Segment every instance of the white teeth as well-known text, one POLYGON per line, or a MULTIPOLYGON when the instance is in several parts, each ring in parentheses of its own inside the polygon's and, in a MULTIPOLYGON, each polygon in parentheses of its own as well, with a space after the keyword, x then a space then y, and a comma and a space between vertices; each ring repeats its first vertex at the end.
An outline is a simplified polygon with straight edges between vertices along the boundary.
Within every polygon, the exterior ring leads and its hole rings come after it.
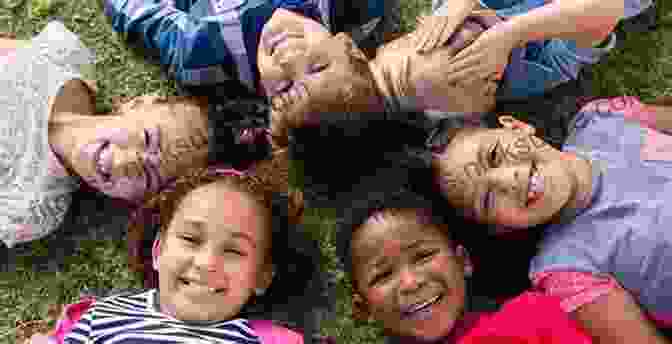
POLYGON ((530 179, 530 187, 529 191, 535 193, 541 193, 544 191, 544 187, 543 180, 536 170, 535 172, 530 179))
POLYGON ((427 307, 428 306, 436 302, 440 297, 440 295, 438 295, 433 298, 427 301, 412 308, 409 312, 410 313, 412 313, 427 307))

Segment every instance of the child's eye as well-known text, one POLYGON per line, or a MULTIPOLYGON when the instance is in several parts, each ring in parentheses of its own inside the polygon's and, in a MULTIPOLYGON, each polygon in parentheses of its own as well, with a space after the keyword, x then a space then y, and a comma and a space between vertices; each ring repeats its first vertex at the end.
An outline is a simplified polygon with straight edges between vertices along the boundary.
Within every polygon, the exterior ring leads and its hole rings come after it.
POLYGON ((228 254, 232 254, 240 256, 244 256, 246 255, 243 251, 235 249, 226 249, 224 252, 228 254))
POLYGON ((374 276, 371 280, 369 284, 372 286, 377 284, 383 281, 389 277, 393 273, 389 270, 385 270, 387 271, 384 271, 375 275, 374 276))
POLYGON ((178 238, 191 244, 198 244, 198 239, 194 237, 190 236, 180 235, 182 236, 178 236, 178 238))
POLYGON ((420 252, 416 257, 416 262, 425 261, 434 256, 435 252, 433 251, 422 251, 424 252, 420 252))
POLYGON ((329 65, 329 63, 313 63, 309 68, 309 72, 312 73, 318 73, 324 71, 329 65))

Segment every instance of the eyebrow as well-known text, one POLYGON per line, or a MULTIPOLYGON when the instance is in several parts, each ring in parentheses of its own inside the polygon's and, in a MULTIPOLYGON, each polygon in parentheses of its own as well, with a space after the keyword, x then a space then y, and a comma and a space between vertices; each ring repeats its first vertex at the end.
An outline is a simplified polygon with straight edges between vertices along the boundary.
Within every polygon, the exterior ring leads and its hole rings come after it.
MULTIPOLYGON (((422 239, 417 239, 412 242, 412 243, 402 246, 402 250, 407 250, 416 248, 422 244, 426 242, 428 242, 428 240, 422 239)), ((374 260, 372 264, 375 269, 379 269, 379 268, 387 263, 387 257, 383 256, 374 260)))
MULTIPOLYGON (((202 232, 207 222, 203 218, 197 217, 185 217, 184 222, 193 226, 200 232, 202 232)), ((255 247, 256 249, 257 245, 253 238, 248 234, 234 229, 231 234, 231 238, 238 239, 243 239, 249 242, 251 246, 255 247)))

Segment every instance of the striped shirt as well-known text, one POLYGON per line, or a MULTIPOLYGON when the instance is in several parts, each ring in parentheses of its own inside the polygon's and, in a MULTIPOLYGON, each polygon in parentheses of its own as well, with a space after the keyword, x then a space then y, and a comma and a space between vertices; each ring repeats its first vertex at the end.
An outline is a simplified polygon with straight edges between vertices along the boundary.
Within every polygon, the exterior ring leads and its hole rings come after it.
MULTIPOLYGON (((126 35, 130 42, 135 43, 146 53, 159 59, 161 65, 165 67, 169 75, 185 86, 203 86, 221 83, 232 79, 239 81, 251 91, 259 93, 259 74, 256 61, 257 49, 262 29, 277 8, 282 8, 299 13, 322 23, 332 32, 338 30, 340 22, 347 20, 336 15, 334 0, 103 0, 105 14, 110 20, 114 31, 126 35)), ((361 28, 355 27, 366 37, 383 29, 382 18, 389 0, 370 0, 362 6, 361 28)))
POLYGON ((158 294, 156 288, 139 293, 114 296, 97 301, 92 306, 82 317, 65 338, 64 344, 104 343, 109 344, 157 344, 161 343, 218 344, 260 344, 260 340, 245 319, 237 319, 225 321, 207 322, 189 322, 181 321, 161 312, 158 307, 158 294))

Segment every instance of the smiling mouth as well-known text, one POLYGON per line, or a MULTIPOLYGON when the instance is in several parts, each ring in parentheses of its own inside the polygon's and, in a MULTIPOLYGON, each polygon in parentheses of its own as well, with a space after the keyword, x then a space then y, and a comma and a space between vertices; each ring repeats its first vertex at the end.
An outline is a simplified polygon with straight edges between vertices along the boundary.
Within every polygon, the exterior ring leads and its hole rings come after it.
POLYGON ((406 310, 402 311, 403 317, 411 317, 428 310, 432 306, 438 303, 443 297, 443 293, 433 297, 423 302, 417 303, 407 308, 406 310))
POLYGON ((528 184, 526 202, 526 206, 530 207, 534 204, 541 199, 544 193, 544 179, 539 173, 537 165, 533 160, 530 170, 530 175, 528 184))
MULTIPOLYGON (((184 286, 199 286, 206 289, 210 290, 212 288, 210 288, 206 285, 201 283, 197 283, 188 279, 184 278, 178 278, 178 281, 184 286)), ((214 293, 219 293, 223 292, 226 288, 216 288, 215 290, 214 288, 214 293)))
POLYGON ((109 166, 103 161, 102 162, 103 153, 105 153, 109 150, 110 146, 110 141, 105 141, 107 142, 102 143, 98 149, 95 153, 94 158, 94 168, 97 174, 101 176, 105 182, 111 180, 111 171, 109 166))

